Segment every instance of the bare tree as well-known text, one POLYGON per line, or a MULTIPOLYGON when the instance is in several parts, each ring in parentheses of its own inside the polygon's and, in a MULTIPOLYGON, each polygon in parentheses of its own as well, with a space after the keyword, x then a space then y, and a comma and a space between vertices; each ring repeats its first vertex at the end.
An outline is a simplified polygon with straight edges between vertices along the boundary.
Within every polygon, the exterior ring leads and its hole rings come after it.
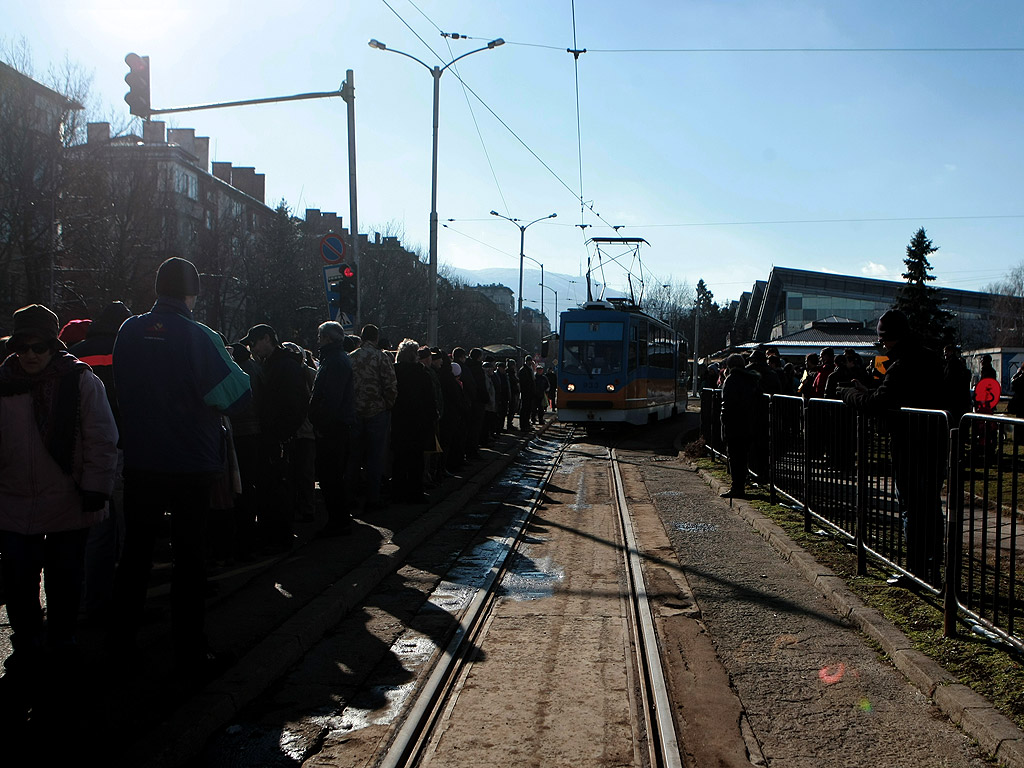
MULTIPOLYGON (((995 294, 991 323, 984 340, 997 346, 1024 346, 1024 262, 1021 262, 1009 271, 1003 279, 986 287, 984 291, 995 294)), ((960 330, 965 346, 975 346, 982 341, 978 332, 986 329, 971 329, 970 331, 960 330)))
POLYGON ((514 344, 515 328, 513 318, 504 312, 480 292, 469 286, 445 264, 440 269, 441 282, 439 286, 439 344, 450 349, 456 346, 471 347, 505 343, 514 344))
POLYGON ((18 306, 32 302, 55 304, 57 268, 62 249, 60 211, 66 180, 66 152, 81 134, 84 123, 83 106, 87 98, 90 78, 69 61, 50 72, 48 87, 32 80, 31 54, 24 40, 15 43, 0 42, 0 59, 6 59, 10 64, 0 63, 0 286, 0 313, 6 317, 18 306))

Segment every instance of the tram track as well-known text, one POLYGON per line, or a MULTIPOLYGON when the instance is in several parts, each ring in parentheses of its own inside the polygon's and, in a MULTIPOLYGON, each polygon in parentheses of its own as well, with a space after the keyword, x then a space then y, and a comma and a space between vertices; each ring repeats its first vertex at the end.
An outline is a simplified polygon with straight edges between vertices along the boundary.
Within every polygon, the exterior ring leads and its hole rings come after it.
POLYGON ((420 764, 420 759, 432 744, 431 737, 434 728, 446 709, 463 671, 472 663, 474 650, 490 615, 490 610, 497 598, 497 589, 519 542, 534 516, 551 476, 571 442, 575 430, 570 427, 555 460, 551 462, 544 479, 531 495, 527 512, 506 536, 502 546, 506 553, 503 559, 490 569, 484 583, 470 602, 430 675, 395 733, 382 757, 376 764, 380 768, 409 768, 420 764))
POLYGON ((554 424, 531 440, 518 461, 460 504, 462 511, 406 555, 406 563, 358 603, 277 684, 212 744, 203 764, 239 767, 303 764, 304 768, 495 765, 682 766, 655 628, 659 612, 647 603, 642 544, 661 523, 648 519, 650 509, 628 457, 619 472, 616 433, 599 440, 581 438, 578 426, 554 424))
POLYGON ((624 558, 629 587, 629 603, 631 608, 637 669, 641 686, 641 692, 651 764, 660 768, 682 768, 683 764, 679 749, 658 639, 643 572, 642 555, 631 519, 615 448, 610 448, 608 458, 613 481, 615 501, 624 542, 624 558))
MULTIPOLYGON (((384 740, 388 748, 375 760, 366 764, 382 768, 409 768, 428 764, 446 720, 453 717, 456 702, 487 633, 504 575, 539 507, 552 476, 573 443, 577 430, 570 428, 556 457, 551 463, 543 481, 532 494, 528 511, 502 543, 507 553, 492 569, 461 617, 448 645, 440 652, 437 662, 401 721, 384 740)), ((642 553, 631 519, 630 511, 614 447, 607 447, 604 457, 618 530, 626 590, 622 600, 628 608, 632 673, 639 702, 630 708, 643 722, 634 722, 635 754, 647 753, 643 763, 658 768, 683 768, 654 620, 643 574, 642 553)), ((596 460, 603 457, 587 454, 596 460)))

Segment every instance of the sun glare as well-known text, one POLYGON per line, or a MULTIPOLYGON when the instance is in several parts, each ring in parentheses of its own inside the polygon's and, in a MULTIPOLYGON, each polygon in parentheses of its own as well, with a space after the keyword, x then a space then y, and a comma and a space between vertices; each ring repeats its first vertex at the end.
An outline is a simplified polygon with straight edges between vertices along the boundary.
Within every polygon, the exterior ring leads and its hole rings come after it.
POLYGON ((103 39, 110 41, 138 40, 137 47, 173 32, 186 15, 180 3, 145 0, 87 3, 68 8, 67 14, 75 19, 76 25, 83 33, 96 36, 98 42, 103 39))

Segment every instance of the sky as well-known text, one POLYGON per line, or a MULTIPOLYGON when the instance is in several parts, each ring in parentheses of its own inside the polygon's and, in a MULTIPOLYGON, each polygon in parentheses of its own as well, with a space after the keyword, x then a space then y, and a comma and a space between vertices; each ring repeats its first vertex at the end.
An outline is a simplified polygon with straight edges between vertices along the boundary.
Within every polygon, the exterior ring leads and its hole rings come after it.
MULTIPOLYGON (((641 237, 645 285, 704 281, 720 302, 735 299, 776 266, 900 280, 906 245, 920 226, 940 249, 930 257, 936 285, 979 291, 1024 263, 1024 141, 1024 3, 932 0, 825 2, 794 0, 517 0, 310 0, 229 2, 225 0, 38 0, 32 3, 0 0, 0 43, 27 41, 38 80, 66 58, 93 76, 89 106, 98 119, 127 120, 124 54, 150 55, 153 107, 169 107, 338 89, 351 69, 355 93, 359 230, 400 233, 405 244, 428 251, 431 180, 432 76, 399 50, 434 67, 501 37, 506 44, 474 53, 445 70, 440 80, 438 185, 439 261, 462 269, 517 268, 521 230, 490 211, 527 223, 555 213, 525 230, 526 268, 540 262, 564 302, 582 286, 558 275, 579 276, 598 259, 589 237, 641 237), (382 41, 389 51, 368 47, 369 39, 382 41)), ((252 166, 266 174, 267 204, 336 211, 349 221, 347 107, 341 98, 167 115, 168 124, 211 137, 211 159, 252 166)), ((627 290, 626 269, 606 262, 601 283, 627 290)))

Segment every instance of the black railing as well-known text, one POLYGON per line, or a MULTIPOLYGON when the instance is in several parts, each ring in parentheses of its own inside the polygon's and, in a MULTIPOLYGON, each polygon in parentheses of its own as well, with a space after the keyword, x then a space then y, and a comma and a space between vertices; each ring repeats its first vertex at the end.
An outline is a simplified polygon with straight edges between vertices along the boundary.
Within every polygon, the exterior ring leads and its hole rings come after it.
MULTIPOLYGON (((950 430, 945 411, 906 409, 881 417, 858 412, 837 400, 803 400, 799 397, 771 396, 764 416, 769 465, 755 479, 768 483, 773 501, 781 493, 802 515, 808 532, 815 521, 857 544, 859 574, 865 574, 868 553, 945 600, 947 634, 954 634, 958 610, 1024 651, 1024 543, 1021 528, 1024 500, 1020 482, 1024 467, 1024 422, 1012 418, 969 414, 950 430)), ((720 426, 721 390, 702 391, 701 433, 713 458, 728 457, 720 426)))

